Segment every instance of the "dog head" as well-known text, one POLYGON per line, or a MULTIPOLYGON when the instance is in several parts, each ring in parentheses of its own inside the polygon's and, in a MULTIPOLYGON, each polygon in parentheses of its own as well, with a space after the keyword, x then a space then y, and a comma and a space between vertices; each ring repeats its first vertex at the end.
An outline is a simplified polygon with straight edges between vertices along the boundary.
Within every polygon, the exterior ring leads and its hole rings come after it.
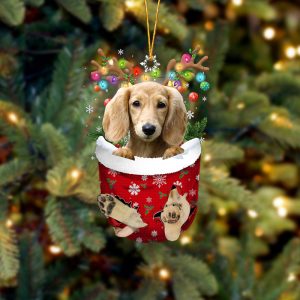
POLYGON ((160 136, 170 145, 178 145, 182 142, 187 123, 186 109, 181 95, 175 88, 167 87, 155 82, 143 82, 127 88, 120 88, 116 94, 107 105, 105 111, 103 121, 103 127, 106 139, 116 143, 126 135, 131 126, 134 130, 135 134, 142 140, 146 142, 151 142, 160 136))

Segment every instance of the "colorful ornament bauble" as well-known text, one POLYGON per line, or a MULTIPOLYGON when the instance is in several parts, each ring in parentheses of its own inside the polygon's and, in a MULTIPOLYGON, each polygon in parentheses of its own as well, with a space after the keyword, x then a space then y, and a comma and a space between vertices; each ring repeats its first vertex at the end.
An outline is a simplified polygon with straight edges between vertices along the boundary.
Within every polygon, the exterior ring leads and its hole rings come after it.
POLYGON ((105 106, 109 103, 111 99, 109 98, 108 98, 104 100, 104 106, 105 106))
POLYGON ((181 85, 182 86, 178 86, 177 89, 180 93, 184 93, 186 90, 186 88, 181 85))
POLYGON ((183 74, 181 74, 184 79, 189 82, 190 81, 192 81, 194 77, 194 73, 188 70, 186 70, 181 73, 183 74))
POLYGON ((210 88, 210 84, 206 81, 204 81, 200 83, 200 89, 204 91, 208 91, 210 88))
POLYGON ((112 85, 114 85, 118 84, 119 80, 118 80, 117 76, 111 75, 113 76, 108 76, 107 79, 112 85))
POLYGON ((201 82, 205 81, 206 77, 207 76, 203 73, 205 72, 200 72, 196 74, 196 81, 200 83, 201 82))
POLYGON ((177 73, 174 71, 170 71, 168 75, 168 77, 170 80, 174 80, 173 81, 177 79, 177 73))
POLYGON ((182 63, 189 63, 191 61, 192 57, 190 54, 186 53, 182 55, 181 60, 182 63))
POLYGON ((182 63, 178 63, 175 65, 175 69, 177 72, 181 72, 182 71, 184 66, 183 65, 182 63))
POLYGON ((189 101, 192 102, 197 102, 197 101, 199 97, 198 93, 194 92, 191 92, 189 95, 189 101))
POLYGON ((137 77, 141 75, 143 71, 142 68, 138 67, 140 66, 135 66, 133 69, 133 74, 136 78, 137 77))
POLYGON ((181 81, 179 80, 175 80, 173 84, 175 88, 177 88, 182 85, 181 81))
POLYGON ((153 70, 152 69, 151 74, 152 78, 156 78, 155 79, 160 77, 161 73, 160 69, 158 68, 157 68, 153 70))
POLYGON ((107 67, 103 66, 104 67, 101 67, 100 71, 102 75, 107 75, 109 71, 107 67))
POLYGON ((108 87, 108 81, 103 79, 104 80, 100 80, 98 84, 99 86, 102 90, 106 90, 108 87))
POLYGON ((99 92, 101 90, 99 86, 97 85, 94 86, 94 91, 97 92, 99 92))
POLYGON ((118 60, 118 64, 121 69, 125 69, 126 67, 126 60, 123 58, 122 58, 118 60))
POLYGON ((99 81, 101 78, 101 76, 99 72, 98 71, 95 71, 91 72, 91 73, 90 77, 92 81, 99 81))

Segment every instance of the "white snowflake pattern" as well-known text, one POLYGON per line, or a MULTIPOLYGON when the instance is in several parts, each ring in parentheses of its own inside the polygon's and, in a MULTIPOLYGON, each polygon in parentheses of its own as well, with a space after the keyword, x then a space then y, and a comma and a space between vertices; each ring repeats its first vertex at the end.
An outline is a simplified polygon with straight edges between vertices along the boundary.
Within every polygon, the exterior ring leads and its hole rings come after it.
POLYGON ((91 105, 87 105, 86 108, 86 112, 90 113, 89 114, 93 112, 94 110, 94 109, 91 105))
POLYGON ((148 176, 146 175, 144 175, 141 177, 143 181, 146 181, 148 178, 148 176))
POLYGON ((187 110, 187 117, 189 120, 193 118, 194 118, 194 112, 193 112, 189 110, 188 112, 187 110))
POLYGON ((118 173, 118 172, 112 169, 109 169, 108 174, 114 176, 112 177, 116 177, 118 173))
POLYGON ((138 195, 139 191, 140 193, 140 189, 139 185, 138 185, 134 183, 132 183, 129 187, 128 192, 132 195, 138 195))
POLYGON ((196 195, 196 190, 195 189, 191 189, 189 192, 189 195, 194 196, 196 195))
POLYGON ((201 145, 203 142, 204 142, 205 138, 201 137, 200 140, 201 145))
POLYGON ((202 99, 204 102, 207 100, 207 97, 204 96, 202 99))
POLYGON ((156 230, 153 230, 151 233, 152 238, 153 237, 156 237, 158 234, 156 230))
POLYGON ((139 203, 138 202, 134 202, 133 204, 133 208, 137 208, 139 205, 139 203))
POLYGON ((91 159, 94 160, 95 158, 95 156, 91 156, 91 159))
POLYGON ((182 182, 178 181, 175 181, 173 184, 173 185, 178 186, 182 188, 182 182))
POLYGON ((195 177, 198 182, 200 178, 199 174, 197 175, 195 176, 197 177, 195 177))
POLYGON ((153 178, 153 184, 158 186, 160 188, 161 186, 166 184, 166 175, 154 175, 153 178))
POLYGON ((124 50, 123 49, 119 49, 118 52, 119 55, 123 55, 124 54, 124 50))
POLYGON ((152 202, 152 198, 151 197, 147 197, 146 200, 147 203, 151 203, 152 202))
POLYGON ((142 243, 143 241, 141 237, 137 237, 139 238, 136 238, 136 242, 138 243, 142 243))
POLYGON ((150 72, 156 69, 160 66, 160 63, 157 61, 156 56, 155 54, 152 58, 151 64, 152 62, 152 64, 151 68, 148 64, 150 60, 150 58, 147 54, 144 61, 140 63, 144 68, 145 72, 150 72))
POLYGON ((101 127, 99 125, 97 128, 96 126, 96 131, 99 132, 101 132, 101 127))

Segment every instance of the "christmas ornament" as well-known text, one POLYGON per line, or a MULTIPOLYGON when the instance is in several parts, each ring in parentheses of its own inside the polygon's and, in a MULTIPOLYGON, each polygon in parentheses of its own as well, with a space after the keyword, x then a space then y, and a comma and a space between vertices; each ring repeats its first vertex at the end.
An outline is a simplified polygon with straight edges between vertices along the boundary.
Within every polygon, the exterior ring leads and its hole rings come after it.
POLYGON ((177 78, 177 73, 174 71, 170 71, 168 75, 169 79, 172 80, 176 80, 177 78))
POLYGON ((142 69, 140 67, 136 66, 133 68, 133 75, 136 77, 140 76, 142 73, 142 69))
POLYGON ((102 79, 104 80, 100 80, 98 84, 99 86, 102 90, 106 90, 108 88, 108 84, 107 80, 106 80, 102 79))
POLYGON ((125 69, 126 67, 126 61, 123 57, 122 59, 119 59, 118 64, 121 69, 125 69))
POLYGON ((94 81, 99 81, 101 78, 101 76, 99 72, 97 71, 93 71, 95 72, 91 72, 91 80, 94 81))
POLYGON ((111 99, 109 98, 108 98, 104 100, 104 106, 105 106, 109 103, 111 99))
POLYGON ((144 68, 145 72, 150 72, 156 69, 160 66, 160 64, 157 60, 155 54, 151 59, 147 54, 144 61, 140 63, 144 68))
POLYGON ((190 54, 186 53, 182 55, 181 60, 182 63, 187 63, 191 61, 192 57, 190 54))
POLYGON ((114 228, 116 235, 120 237, 126 237, 141 243, 145 243, 153 241, 160 242, 167 240, 173 241, 178 239, 179 235, 191 225, 197 212, 198 190, 198 178, 200 166, 200 143, 198 138, 189 141, 182 145, 184 152, 181 158, 172 157, 166 160, 159 158, 140 158, 136 160, 129 160, 125 158, 113 155, 112 151, 117 148, 100 136, 97 141, 96 156, 99 162, 99 170, 101 194, 98 199, 101 211, 107 216, 109 222, 114 228))
POLYGON ((152 78, 156 78, 155 79, 160 77, 161 73, 160 69, 157 68, 157 69, 152 70, 151 73, 152 78))
POLYGON ((210 88, 210 84, 206 81, 204 81, 200 83, 200 88, 204 91, 208 91, 210 88))
POLYGON ((182 72, 182 75, 185 80, 189 82, 189 81, 193 80, 194 76, 193 72, 189 71, 190 70, 186 70, 182 72))
POLYGON ((94 91, 97 92, 99 92, 101 90, 99 86, 97 85, 94 86, 94 91))
POLYGON ((197 101, 199 97, 198 93, 194 92, 193 92, 189 94, 189 100, 192 102, 197 102, 197 101))
POLYGON ((114 85, 118 84, 118 78, 116 76, 112 75, 113 76, 108 76, 107 79, 112 85, 114 85))
POLYGON ((177 88, 182 85, 180 80, 175 80, 174 83, 174 87, 177 88))
POLYGON ((203 82, 206 78, 205 74, 202 72, 200 72, 196 74, 196 81, 199 82, 203 82))

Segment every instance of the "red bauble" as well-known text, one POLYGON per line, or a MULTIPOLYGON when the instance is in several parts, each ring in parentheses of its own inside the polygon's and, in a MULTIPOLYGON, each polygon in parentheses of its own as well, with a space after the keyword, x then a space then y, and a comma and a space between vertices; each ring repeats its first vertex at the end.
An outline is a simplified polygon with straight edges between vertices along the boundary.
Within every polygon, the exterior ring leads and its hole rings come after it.
POLYGON ((142 70, 139 66, 135 66, 133 69, 133 75, 136 77, 140 76, 142 74, 142 70))
POLYGON ((97 85, 94 86, 94 91, 97 92, 101 91, 100 90, 100 87, 97 85))
POLYGON ((109 98, 108 98, 104 100, 104 106, 105 106, 109 103, 111 99, 109 98))
POLYGON ((119 144, 115 144, 116 149, 117 148, 121 148, 121 145, 119 144))
POLYGON ((194 92, 191 92, 189 95, 189 100, 192 102, 197 102, 197 101, 199 97, 198 93, 194 92))
POLYGON ((185 92, 185 88, 183 86, 179 86, 178 85, 177 90, 181 93, 185 92))

